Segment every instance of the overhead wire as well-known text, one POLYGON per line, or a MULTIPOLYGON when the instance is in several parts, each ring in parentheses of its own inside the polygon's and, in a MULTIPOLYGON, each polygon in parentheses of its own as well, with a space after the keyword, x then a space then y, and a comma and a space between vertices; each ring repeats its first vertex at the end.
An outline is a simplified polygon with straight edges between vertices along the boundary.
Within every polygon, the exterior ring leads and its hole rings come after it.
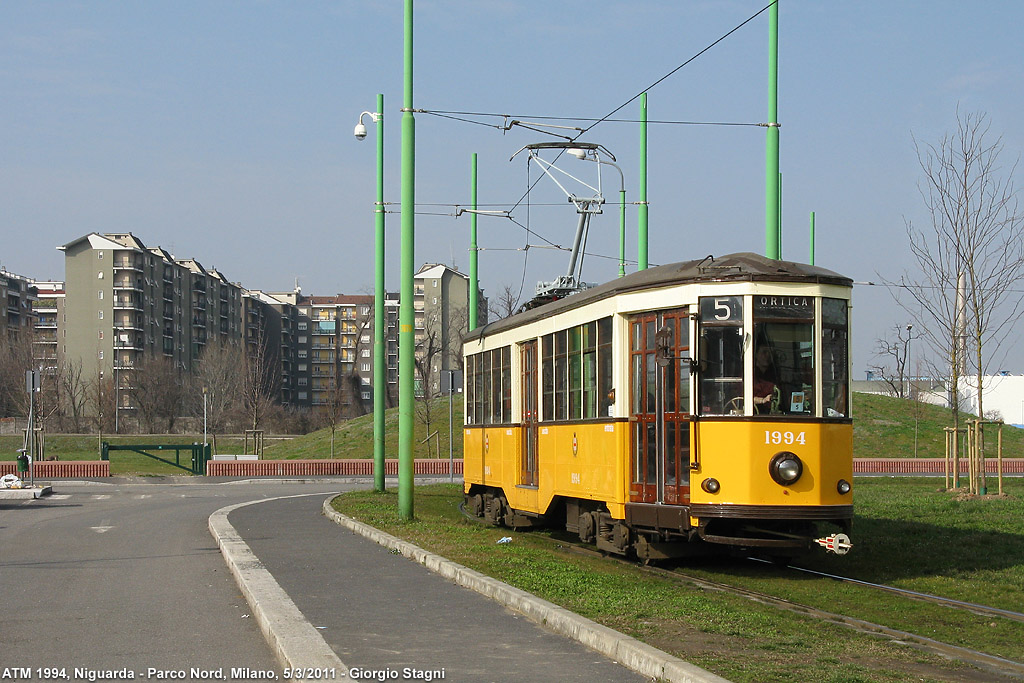
MULTIPOLYGON (((576 141, 601 123, 619 121, 611 117, 639 98, 665 81, 735 33, 776 4, 777 0, 772 1, 724 34, 647 86, 599 119, 568 119, 564 117, 538 116, 528 118, 547 120, 568 120, 587 121, 591 124, 579 130, 574 137, 564 136, 524 124, 508 115, 499 114, 416 109, 416 112, 494 128, 505 131, 514 125, 562 138, 570 142, 576 141), (502 126, 461 118, 467 116, 485 116, 502 117, 507 124, 502 126)), ((683 125, 747 126, 763 126, 768 125, 763 123, 662 121, 657 123, 683 125)), ((509 210, 509 215, 526 200, 543 175, 530 185, 529 178, 529 159, 527 165, 527 191, 509 210)), ((513 219, 508 217, 527 231, 527 237, 532 234, 548 242, 553 246, 557 245, 513 219)), ((526 265, 526 258, 524 258, 524 271, 520 291, 520 299, 525 281, 526 265)), ((522 249, 528 258, 529 243, 522 249)), ((529 214, 530 204, 527 203, 527 221, 529 224, 529 214)), ((556 157, 556 162, 566 149, 562 149, 556 157)), ((597 257, 610 259, 615 257, 595 255, 597 257)))

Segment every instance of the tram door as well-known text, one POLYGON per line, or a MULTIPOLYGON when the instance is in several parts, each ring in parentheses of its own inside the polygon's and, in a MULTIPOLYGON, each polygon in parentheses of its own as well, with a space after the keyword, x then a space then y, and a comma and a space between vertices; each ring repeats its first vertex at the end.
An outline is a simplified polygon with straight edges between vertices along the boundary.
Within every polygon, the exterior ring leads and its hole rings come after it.
POLYGON ((537 486, 537 422, 538 418, 537 407, 537 341, 533 340, 521 345, 521 369, 522 420, 521 471, 520 483, 525 486, 537 486))
POLYGON ((690 414, 689 316, 686 308, 637 315, 630 320, 631 422, 631 471, 630 500, 634 502, 662 502, 668 504, 684 504, 689 502, 690 414))

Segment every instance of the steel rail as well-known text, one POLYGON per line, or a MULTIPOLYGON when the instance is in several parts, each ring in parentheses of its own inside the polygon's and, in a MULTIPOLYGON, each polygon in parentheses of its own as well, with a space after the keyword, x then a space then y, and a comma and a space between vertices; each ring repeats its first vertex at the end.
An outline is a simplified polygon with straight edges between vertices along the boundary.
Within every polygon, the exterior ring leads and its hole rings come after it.
MULTIPOLYGON (((966 610, 980 616, 988 616, 1000 617, 1024 623, 1024 613, 958 600, 886 585, 873 583, 865 581, 789 565, 789 569, 821 577, 871 588, 947 607, 966 610)), ((761 562, 766 562, 758 558, 749 558, 761 562)))

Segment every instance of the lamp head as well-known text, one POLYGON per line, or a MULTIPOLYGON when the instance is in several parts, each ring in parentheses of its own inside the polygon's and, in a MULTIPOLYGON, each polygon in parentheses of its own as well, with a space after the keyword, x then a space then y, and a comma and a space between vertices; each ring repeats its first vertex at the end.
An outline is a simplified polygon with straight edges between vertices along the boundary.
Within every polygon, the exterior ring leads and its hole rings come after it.
POLYGON ((567 151, 568 154, 578 159, 583 160, 585 159, 587 154, 586 150, 579 148, 568 148, 567 151))

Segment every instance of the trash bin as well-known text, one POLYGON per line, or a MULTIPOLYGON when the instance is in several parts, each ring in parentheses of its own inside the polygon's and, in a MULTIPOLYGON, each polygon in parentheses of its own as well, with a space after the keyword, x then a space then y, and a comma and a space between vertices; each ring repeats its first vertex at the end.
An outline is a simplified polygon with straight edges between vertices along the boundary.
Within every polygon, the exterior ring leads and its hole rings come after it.
POLYGON ((29 457, 26 453, 21 453, 16 457, 17 463, 17 471, 20 473, 24 473, 28 471, 29 467, 29 457))

